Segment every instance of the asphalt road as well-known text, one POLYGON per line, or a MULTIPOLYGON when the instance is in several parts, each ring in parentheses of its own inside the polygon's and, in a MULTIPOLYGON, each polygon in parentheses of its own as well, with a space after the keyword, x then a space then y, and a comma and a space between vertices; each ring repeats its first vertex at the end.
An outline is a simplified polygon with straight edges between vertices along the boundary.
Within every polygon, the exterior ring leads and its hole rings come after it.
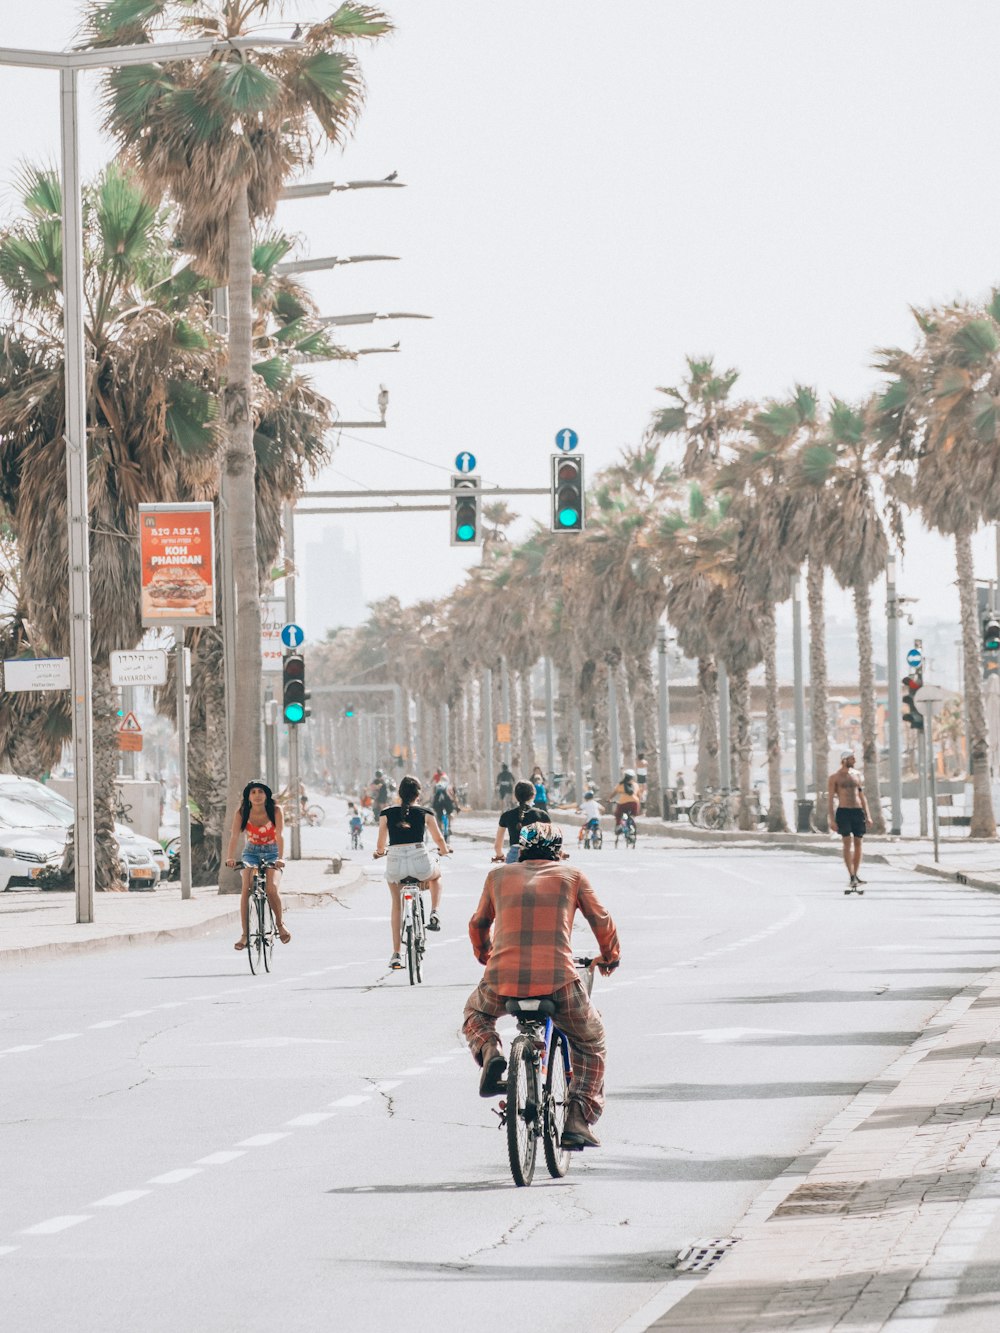
POLYGON ((0 993, 0 1111, 4 1144, 0 1210, 2 1325, 10 1333, 50 1330, 310 1330, 318 1328, 508 1331, 526 1320, 548 1330, 615 1330, 663 1291, 678 1251, 697 1239, 728 1236, 752 1200, 870 1080, 876 1078, 955 994, 998 960, 1000 902, 994 896, 873 866, 866 897, 845 897, 838 862, 783 853, 665 850, 640 843, 638 850, 590 854, 594 885, 617 919, 623 942, 622 970, 594 986, 609 1037, 608 1108, 598 1128, 605 1146, 576 1158, 565 1181, 549 1181, 542 1164, 530 1189, 514 1188, 490 1103, 477 1098, 477 1071, 460 1041, 461 1006, 479 975, 465 930, 487 866, 487 849, 461 842, 448 870, 443 932, 432 939, 424 987, 388 972, 387 892, 376 872, 340 906, 288 914, 294 941, 278 951, 273 977, 251 977, 228 932, 202 940, 64 957, 7 972, 0 993))

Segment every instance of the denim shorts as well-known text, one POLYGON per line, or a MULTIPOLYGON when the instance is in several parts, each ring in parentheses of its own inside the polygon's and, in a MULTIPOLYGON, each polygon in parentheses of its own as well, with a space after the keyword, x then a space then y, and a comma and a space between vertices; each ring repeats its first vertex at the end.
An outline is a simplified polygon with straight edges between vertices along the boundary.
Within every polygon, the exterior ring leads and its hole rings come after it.
POLYGON ((278 861, 278 849, 276 841, 261 845, 255 845, 247 844, 243 850, 242 859, 245 866, 256 868, 263 865, 270 865, 278 861))
POLYGON ((423 883, 434 875, 436 863, 423 844, 412 843, 390 846, 387 852, 385 878, 390 883, 398 883, 408 876, 413 876, 423 883))

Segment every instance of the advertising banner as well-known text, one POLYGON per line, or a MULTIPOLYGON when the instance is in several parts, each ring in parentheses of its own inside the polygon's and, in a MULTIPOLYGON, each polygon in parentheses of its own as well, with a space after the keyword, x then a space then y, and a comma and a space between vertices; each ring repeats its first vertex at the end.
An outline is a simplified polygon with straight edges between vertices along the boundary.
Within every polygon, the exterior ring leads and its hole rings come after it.
POLYGON ((183 504, 140 504, 139 511, 142 605, 142 624, 146 626, 167 625, 206 625, 215 623, 214 509, 211 502, 183 504))

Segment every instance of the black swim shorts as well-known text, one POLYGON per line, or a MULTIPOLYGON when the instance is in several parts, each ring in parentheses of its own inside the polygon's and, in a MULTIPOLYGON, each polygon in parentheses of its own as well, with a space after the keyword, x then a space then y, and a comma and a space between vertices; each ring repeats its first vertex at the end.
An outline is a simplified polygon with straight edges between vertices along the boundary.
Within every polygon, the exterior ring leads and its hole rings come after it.
POLYGON ((852 836, 858 838, 864 837, 867 827, 864 811, 859 808, 841 808, 836 809, 835 816, 837 830, 842 837, 852 836))

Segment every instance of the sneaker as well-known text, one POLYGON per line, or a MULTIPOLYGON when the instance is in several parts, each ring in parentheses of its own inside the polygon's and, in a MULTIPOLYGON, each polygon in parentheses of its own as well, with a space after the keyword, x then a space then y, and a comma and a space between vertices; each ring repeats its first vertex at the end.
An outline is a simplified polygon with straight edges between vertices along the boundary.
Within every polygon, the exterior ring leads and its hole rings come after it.
POLYGON ((441 929, 440 920, 437 912, 433 911, 432 912, 427 922, 427 931, 438 931, 441 929))
POLYGON ((403 967, 403 960, 400 952, 394 952, 389 961, 389 968, 392 970, 401 970, 403 967))
POLYGON ((855 874, 854 878, 855 886, 860 885, 864 885, 868 882, 864 880, 855 874))

